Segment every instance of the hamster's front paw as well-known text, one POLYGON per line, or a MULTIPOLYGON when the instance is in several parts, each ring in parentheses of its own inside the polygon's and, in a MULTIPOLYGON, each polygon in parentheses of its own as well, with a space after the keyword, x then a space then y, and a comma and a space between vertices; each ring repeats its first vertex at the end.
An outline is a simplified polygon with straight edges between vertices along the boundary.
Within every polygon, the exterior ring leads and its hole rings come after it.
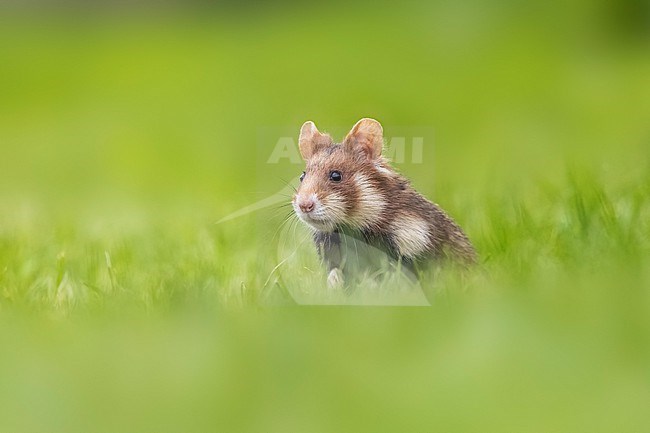
POLYGON ((327 280, 328 287, 332 289, 337 289, 343 287, 344 280, 342 271, 338 268, 334 268, 329 272, 327 280))

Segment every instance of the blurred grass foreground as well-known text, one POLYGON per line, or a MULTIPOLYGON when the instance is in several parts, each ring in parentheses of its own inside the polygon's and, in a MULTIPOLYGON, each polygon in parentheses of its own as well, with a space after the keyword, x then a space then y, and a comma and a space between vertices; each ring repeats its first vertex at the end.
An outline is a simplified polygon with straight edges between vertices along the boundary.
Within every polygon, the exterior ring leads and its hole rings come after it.
POLYGON ((8 1, 0 6, 0 432, 175 432, 208 431, 295 432, 374 431, 507 432, 648 432, 650 425, 650 13, 646 1, 598 1, 584 2, 343 2, 307 6, 296 3, 97 4, 8 1), (215 225, 222 217, 275 194, 301 174, 301 163, 268 164, 268 156, 281 137, 295 137, 302 122, 311 118, 324 130, 343 130, 365 115, 381 120, 388 136, 424 128, 434 132, 425 142, 422 163, 397 165, 419 190, 442 205, 464 227, 481 254, 481 267, 466 277, 444 272, 422 283, 431 307, 297 307, 286 288, 318 290, 319 265, 301 226, 290 226, 293 237, 277 239, 284 212, 275 206, 215 225), (287 249, 300 260, 284 260, 287 249))

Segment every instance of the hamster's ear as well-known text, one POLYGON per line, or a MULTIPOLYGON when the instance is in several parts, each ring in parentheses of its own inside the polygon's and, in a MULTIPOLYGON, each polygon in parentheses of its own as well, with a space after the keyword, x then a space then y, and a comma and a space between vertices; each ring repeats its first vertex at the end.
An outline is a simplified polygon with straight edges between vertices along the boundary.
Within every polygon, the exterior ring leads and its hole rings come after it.
POLYGON ((349 149, 355 151, 365 154, 369 159, 373 160, 379 158, 381 154, 383 143, 383 129, 380 123, 376 120, 368 118, 363 118, 356 123, 345 139, 343 144, 349 149))
POLYGON ((320 133, 312 121, 306 121, 301 128, 299 138, 299 146, 301 155, 305 161, 309 159, 322 148, 331 145, 332 143, 331 137, 327 134, 320 133))

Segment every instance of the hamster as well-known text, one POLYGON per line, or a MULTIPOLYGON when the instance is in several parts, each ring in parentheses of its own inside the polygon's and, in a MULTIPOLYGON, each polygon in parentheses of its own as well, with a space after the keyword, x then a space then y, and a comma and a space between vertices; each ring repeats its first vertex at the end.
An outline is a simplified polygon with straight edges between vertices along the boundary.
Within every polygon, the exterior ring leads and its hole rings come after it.
POLYGON ((328 134, 321 133, 311 121, 305 122, 300 130, 299 148, 306 165, 292 202, 295 213, 312 231, 317 250, 328 271, 328 285, 339 286, 348 281, 343 237, 349 236, 381 251, 393 262, 400 263, 415 274, 429 263, 446 259, 468 265, 476 262, 477 256, 474 248, 460 227, 437 205, 429 201, 415 190, 407 179, 395 171, 382 156, 383 130, 379 121, 364 117, 356 123, 341 144, 336 144, 328 134))

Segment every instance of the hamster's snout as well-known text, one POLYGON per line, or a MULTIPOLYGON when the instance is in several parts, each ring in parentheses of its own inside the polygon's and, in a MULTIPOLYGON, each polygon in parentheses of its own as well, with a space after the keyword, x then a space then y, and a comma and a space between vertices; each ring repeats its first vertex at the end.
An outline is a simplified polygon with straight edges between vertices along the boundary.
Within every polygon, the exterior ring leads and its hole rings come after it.
POLYGON ((318 196, 314 193, 298 193, 294 198, 292 202, 294 210, 299 219, 316 230, 329 232, 335 228, 335 222, 330 208, 320 200, 318 196))
POLYGON ((309 199, 298 199, 298 206, 302 212, 307 213, 309 213, 313 211, 315 207, 315 202, 311 199, 307 198, 309 199))

